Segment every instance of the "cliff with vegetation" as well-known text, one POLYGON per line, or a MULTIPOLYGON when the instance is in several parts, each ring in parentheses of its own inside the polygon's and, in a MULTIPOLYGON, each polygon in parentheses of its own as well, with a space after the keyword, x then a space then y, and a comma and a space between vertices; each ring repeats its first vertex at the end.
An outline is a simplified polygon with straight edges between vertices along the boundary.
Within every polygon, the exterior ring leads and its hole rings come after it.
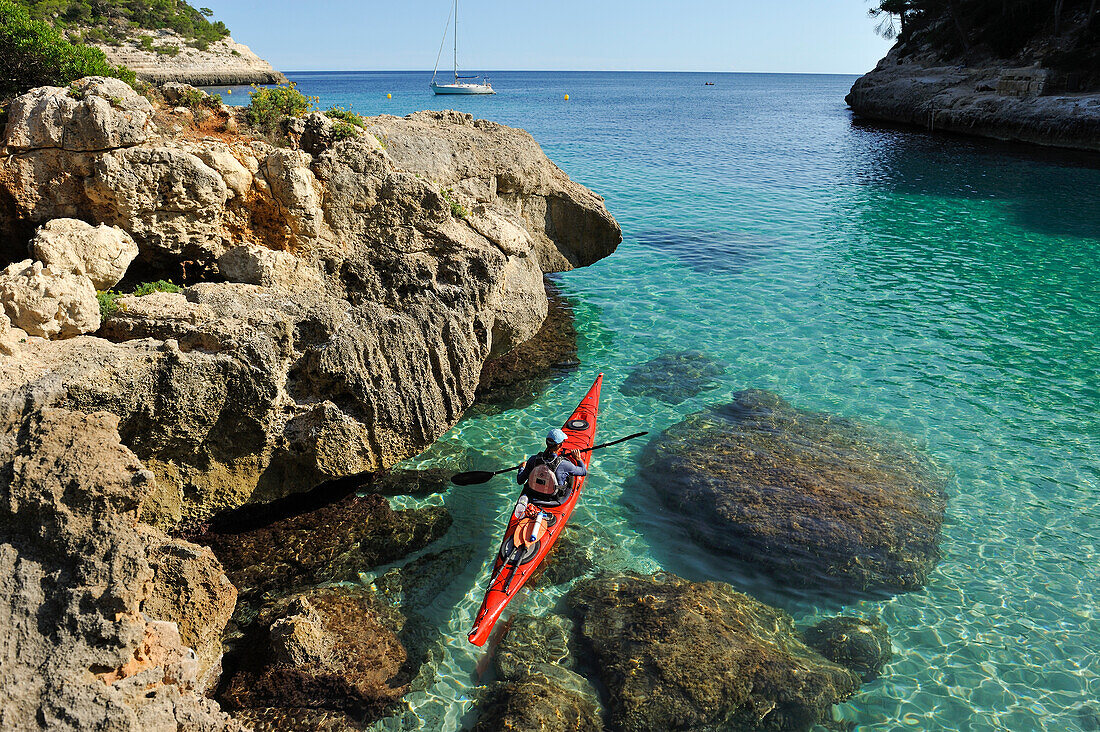
MULTIPOLYGON (((0 145, 0 576, 0 725, 5 729, 232 729, 236 724, 203 695, 218 685, 223 635, 237 592, 215 554, 169 533, 243 504, 270 502, 335 478, 382 471, 428 447, 472 405, 484 362, 514 349, 539 331, 548 310, 543 274, 591 264, 614 251, 622 236, 600 197, 565 176, 527 133, 453 112, 423 112, 406 117, 363 118, 344 110, 310 112, 311 101, 288 86, 256 93, 249 108, 231 108, 194 88, 172 83, 143 97, 119 79, 95 77, 29 90, 12 101, 0 145)), ((363 503, 363 527, 380 532, 372 562, 384 563, 410 550, 392 544, 408 531, 420 547, 447 529, 446 510, 394 513, 378 500, 363 503)), ((384 622, 383 663, 401 667, 406 650, 384 622)), ((351 600, 311 600, 321 614, 351 600)), ((388 700, 408 689, 391 679, 388 700)))
POLYGON ((16 0, 15 4, 25 8, 32 19, 50 24, 72 42, 100 49, 111 64, 128 68, 136 72, 138 79, 152 83, 179 82, 202 85, 245 84, 272 84, 286 82, 285 77, 245 46, 234 41, 223 21, 209 20, 213 13, 209 8, 195 8, 181 0, 159 0, 155 3, 131 0, 16 0))
POLYGON ((857 117, 921 126, 927 129, 983 136, 997 139, 1100 151, 1100 4, 1095 0, 996 0, 885 0, 872 13, 880 18, 879 32, 898 41, 876 68, 856 81, 846 99, 857 117))

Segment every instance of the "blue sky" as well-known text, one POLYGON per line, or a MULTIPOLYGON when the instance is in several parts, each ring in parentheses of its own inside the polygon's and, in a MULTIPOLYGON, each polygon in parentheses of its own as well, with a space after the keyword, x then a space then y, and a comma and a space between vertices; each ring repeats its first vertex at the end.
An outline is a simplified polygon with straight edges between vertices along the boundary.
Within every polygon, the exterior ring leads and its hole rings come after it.
MULTIPOLYGON (((781 4, 735 0, 682 0, 675 2, 608 0, 554 0, 544 1, 460 0, 460 65, 471 70, 645 70, 862 73, 872 68, 891 45, 874 34, 866 0, 788 0, 781 4)), ((307 2, 284 0, 206 0, 192 4, 208 6, 230 27, 234 37, 282 70, 430 70, 434 64, 452 0, 335 0, 307 2)))

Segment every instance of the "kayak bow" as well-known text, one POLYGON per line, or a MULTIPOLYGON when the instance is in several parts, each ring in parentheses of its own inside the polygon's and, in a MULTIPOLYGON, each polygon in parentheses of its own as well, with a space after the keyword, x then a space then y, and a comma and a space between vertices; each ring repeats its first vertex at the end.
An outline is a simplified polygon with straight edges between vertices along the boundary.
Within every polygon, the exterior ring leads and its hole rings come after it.
MULTIPOLYGON (((494 625, 509 602, 515 597, 552 549, 573 512, 586 477, 574 478, 572 489, 558 505, 531 505, 528 510, 517 516, 515 510, 511 515, 494 567, 490 584, 469 635, 470 642, 477 646, 483 646, 490 636, 494 625)), ((600 391, 603 377, 601 373, 571 416, 562 427, 568 437, 560 449, 563 454, 573 450, 586 450, 592 447, 595 439, 600 391)), ((586 469, 591 459, 591 452, 581 452, 581 459, 586 469)))

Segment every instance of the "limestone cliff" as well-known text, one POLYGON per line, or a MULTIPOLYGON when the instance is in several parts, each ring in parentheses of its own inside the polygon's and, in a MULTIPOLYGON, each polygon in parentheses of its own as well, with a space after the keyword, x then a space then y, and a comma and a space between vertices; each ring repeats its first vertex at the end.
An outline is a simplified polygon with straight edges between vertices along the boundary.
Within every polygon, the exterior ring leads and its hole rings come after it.
POLYGON ((235 41, 230 37, 212 42, 204 49, 195 48, 182 37, 170 30, 141 33, 121 45, 96 44, 105 54, 110 63, 125 66, 135 71, 139 79, 153 83, 178 82, 197 85, 276 84, 286 82, 286 77, 254 53, 249 47, 235 41), (158 46, 178 49, 174 56, 143 48, 138 41, 142 35, 149 35, 158 46))
POLYGON ((946 4, 908 0, 889 4, 894 11, 901 13, 902 29, 897 43, 872 71, 856 80, 846 100, 857 117, 918 126, 926 129, 1071 148, 1100 151, 1100 23, 1095 2, 1056 3, 1053 14, 1049 3, 1026 2, 1004 3, 993 11, 966 0, 946 4))
POLYGON ((598 196, 563 175, 527 133, 451 112, 371 119, 349 132, 321 113, 290 120, 272 134, 250 129, 242 112, 207 101, 188 107, 194 91, 167 84, 160 107, 116 79, 88 78, 65 88, 38 88, 12 102, 0 152, 0 254, 0 344, 0 588, 0 727, 6 729, 215 730, 240 728, 204 695, 218 682, 223 636, 237 593, 211 550, 165 535, 164 527, 231 507, 303 491, 326 479, 383 469, 426 448, 470 407, 484 362, 521 344, 539 330, 548 309, 542 274, 591 263, 615 251, 621 232, 598 196), (184 286, 141 295, 136 282, 170 276, 184 286), (114 287, 131 294, 95 301, 96 288, 114 287))
POLYGON ((12 103, 0 167, 0 226, 11 260, 21 260, 34 227, 63 216, 117 228, 135 241, 140 252, 130 271, 185 279, 184 291, 118 300, 121 307, 95 334, 59 340, 27 337, 15 357, 0 359, 0 406, 19 414, 54 407, 116 414, 122 439, 157 477, 157 493, 147 507, 149 518, 166 523, 307 489, 326 479, 383 469, 426 448, 471 406, 483 361, 513 348, 537 332, 548 308, 541 275, 593 262, 615 250, 621 233, 598 196, 570 180, 546 158, 528 133, 450 112, 370 119, 365 130, 339 141, 331 119, 316 113, 286 125, 291 147, 276 147, 258 137, 224 132, 246 123, 224 106, 209 115, 155 108, 119 82, 87 79, 74 94, 66 89, 36 89, 12 103))

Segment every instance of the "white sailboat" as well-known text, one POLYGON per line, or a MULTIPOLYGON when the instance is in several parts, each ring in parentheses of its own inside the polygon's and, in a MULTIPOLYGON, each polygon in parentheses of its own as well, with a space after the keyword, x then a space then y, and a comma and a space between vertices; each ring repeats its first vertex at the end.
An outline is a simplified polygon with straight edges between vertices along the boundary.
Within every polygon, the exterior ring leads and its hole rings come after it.
POLYGON ((440 49, 430 86, 435 95, 450 94, 496 94, 487 78, 479 82, 480 77, 463 77, 458 75, 457 48, 458 0, 454 0, 454 62, 453 66, 454 78, 453 83, 436 83, 439 62, 446 37, 446 29, 440 49))

